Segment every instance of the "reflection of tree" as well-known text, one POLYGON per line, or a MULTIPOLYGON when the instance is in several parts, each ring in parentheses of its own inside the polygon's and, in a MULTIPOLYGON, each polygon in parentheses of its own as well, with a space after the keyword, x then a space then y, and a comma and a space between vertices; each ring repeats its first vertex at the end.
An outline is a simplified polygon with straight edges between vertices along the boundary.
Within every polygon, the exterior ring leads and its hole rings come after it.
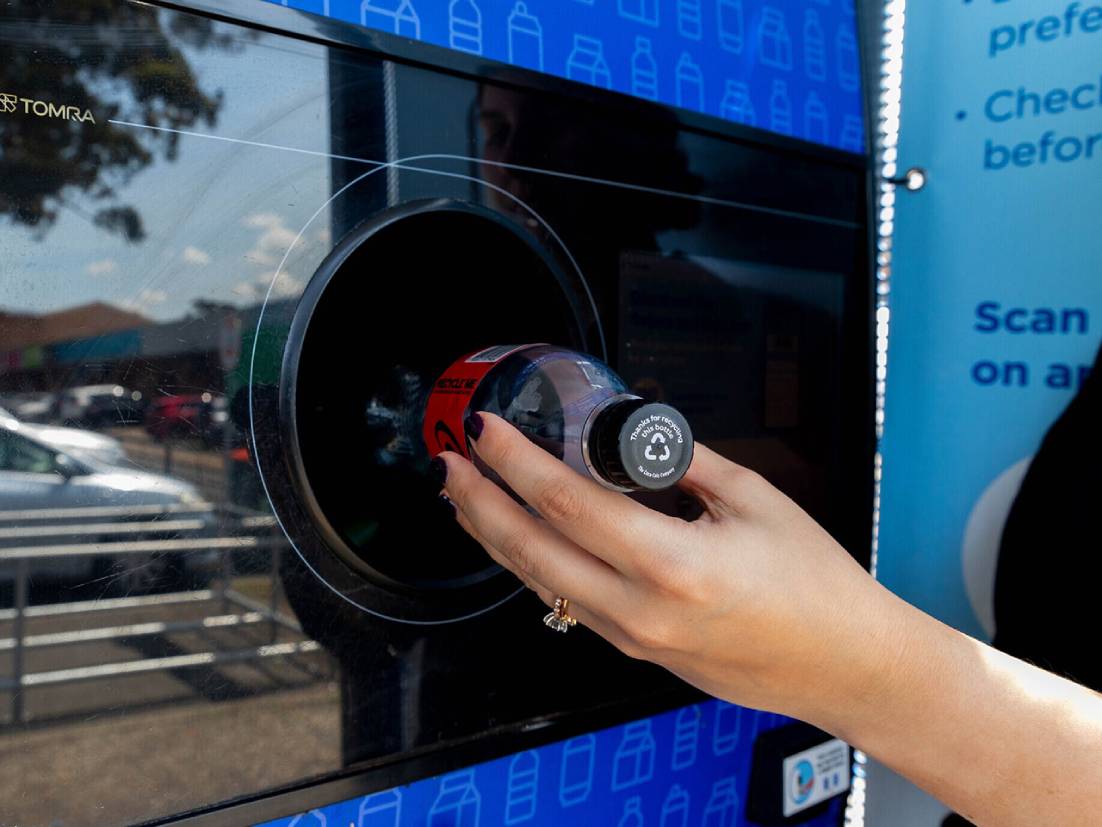
POLYGON ((95 121, 26 115, 21 104, 16 112, 0 116, 0 213, 43 234, 55 221, 61 208, 77 209, 73 196, 80 192, 98 206, 89 217, 97 225, 137 242, 145 236, 140 215, 133 207, 119 201, 116 188, 153 161, 158 150, 168 159, 175 159, 178 137, 174 133, 132 130, 109 123, 110 118, 174 128, 187 128, 201 121, 213 125, 221 102, 221 93, 204 93, 179 47, 230 47, 231 36, 217 31, 211 20, 191 15, 172 14, 147 6, 115 0, 17 2, 14 11, 0 12, 0 39, 5 57, 0 63, 0 93, 90 110, 95 121))

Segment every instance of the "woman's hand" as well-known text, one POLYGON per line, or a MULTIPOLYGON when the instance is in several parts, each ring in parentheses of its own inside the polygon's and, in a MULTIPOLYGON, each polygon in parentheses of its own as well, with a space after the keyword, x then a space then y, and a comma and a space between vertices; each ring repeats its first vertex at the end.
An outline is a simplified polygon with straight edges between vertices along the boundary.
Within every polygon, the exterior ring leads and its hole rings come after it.
POLYGON ((480 414, 481 430, 473 443, 480 458, 544 518, 538 520, 458 454, 441 454, 447 464, 446 493, 457 507, 458 521, 499 563, 513 572, 550 607, 558 595, 570 599, 570 613, 630 656, 657 662, 708 693, 739 703, 795 714, 809 713, 803 695, 823 696, 839 633, 847 628, 863 636, 854 616, 875 584, 863 569, 797 505, 758 476, 700 445, 681 485, 704 505, 704 515, 693 523, 661 514, 572 471, 496 416, 480 414))
POLYGON ((1012 658, 939 623, 882 588, 800 508, 758 476, 698 444, 692 465, 680 484, 702 503, 705 515, 691 523, 655 512, 572 471, 497 417, 482 413, 469 428, 477 454, 544 518, 538 520, 458 454, 441 454, 447 470, 444 490, 457 507, 458 522, 501 564, 515 573, 550 606, 559 595, 570 599, 570 613, 629 655, 659 663, 697 687, 730 701, 800 717, 873 754, 978 824, 1094 824, 1102 807, 1102 698, 1089 690, 1012 658))

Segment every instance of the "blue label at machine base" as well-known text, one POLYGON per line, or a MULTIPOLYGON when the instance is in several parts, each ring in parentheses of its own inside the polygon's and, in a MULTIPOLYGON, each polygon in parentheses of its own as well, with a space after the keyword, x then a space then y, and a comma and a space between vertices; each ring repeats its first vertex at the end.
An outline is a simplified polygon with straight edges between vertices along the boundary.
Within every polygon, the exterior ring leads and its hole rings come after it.
MULTIPOLYGON (((732 827, 751 823, 744 816, 755 736, 788 723, 790 719, 713 700, 522 752, 482 764, 269 822, 262 827, 485 827, 489 825, 599 825, 603 827, 732 827)), ((837 824, 844 799, 839 795, 826 811, 803 823, 820 827, 837 824)), ((849 785, 848 760, 844 769, 836 768, 847 784, 829 794, 838 795, 849 785)))

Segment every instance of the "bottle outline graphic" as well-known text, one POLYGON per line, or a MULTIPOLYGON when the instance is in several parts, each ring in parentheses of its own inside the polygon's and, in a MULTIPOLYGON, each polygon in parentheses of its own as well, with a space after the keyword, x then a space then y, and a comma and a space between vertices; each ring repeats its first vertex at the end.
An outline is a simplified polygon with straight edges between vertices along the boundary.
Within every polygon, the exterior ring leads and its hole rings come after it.
POLYGON ((770 110, 770 129, 775 132, 788 135, 793 133, 791 100, 789 100, 786 81, 776 79, 773 81, 769 104, 770 110))
POLYGON ((758 32, 758 42, 759 60, 762 65, 787 71, 792 69, 792 43, 788 32, 784 14, 781 10, 771 6, 765 6, 762 10, 762 17, 758 32))
POLYGON ((676 104, 684 108, 704 111, 704 92, 703 75, 699 66, 693 63, 692 59, 688 52, 681 52, 675 71, 675 93, 676 104), (696 90, 690 92, 690 88, 696 90))
POLYGON ((529 12, 525 0, 517 0, 507 20, 508 44, 508 59, 510 63, 542 71, 544 66, 543 30, 539 20, 529 12))
POLYGON ((805 17, 803 33, 805 75, 810 79, 816 81, 824 81, 826 77, 826 43, 818 12, 814 9, 808 9, 805 13, 805 17))
POLYGON ((449 44, 451 48, 468 53, 481 55, 483 46, 482 35, 482 14, 475 0, 450 0, 448 12, 449 44))
POLYGON ((440 790, 429 811, 427 821, 428 827, 478 827, 480 821, 481 797, 474 783, 475 777, 475 769, 466 769, 443 776, 440 783, 440 790))
POLYGON ((399 827, 401 819, 401 808, 402 798, 400 789, 391 789, 368 795, 362 799, 358 812, 356 827, 399 827))
POLYGON ((699 740, 703 718, 703 714, 698 704, 679 709, 675 720, 674 741, 671 757, 671 770, 680 770, 692 766, 697 760, 699 740))
POLYGON ((632 56, 631 65, 631 90, 633 95, 654 101, 658 99, 658 78, 657 65, 653 55, 651 43, 646 37, 638 36, 635 39, 635 50, 632 56))
POLYGON ((400 0, 388 3, 384 0, 363 0, 360 7, 360 24, 366 26, 419 40, 421 36, 421 23, 411 0, 400 0))
POLYGON ((624 805, 624 810, 618 823, 618 827, 643 827, 644 820, 641 808, 642 804, 641 797, 637 796, 626 799, 624 805))
POLYGON ((839 86, 846 91, 856 91, 860 83, 859 67, 856 38, 851 28, 843 24, 838 27, 835 40, 836 61, 839 86))
POLYGON ((539 754, 531 749, 514 755, 510 762, 507 783, 504 824, 511 825, 530 820, 535 816, 538 804, 539 754))
POLYGON ((603 54, 603 43, 599 39, 575 33, 573 43, 573 48, 567 59, 566 68, 566 75, 568 79, 576 80, 607 89, 611 89, 611 75, 603 54))
POLYGON ((748 85, 744 82, 728 79, 725 83, 725 91, 720 108, 720 115, 725 119, 749 125, 756 125, 756 115, 752 102, 748 85))
POLYGON ((715 782, 708 802, 705 807, 701 823, 703 827, 736 827, 738 820, 739 802, 736 779, 733 775, 715 782))
POLYGON ((829 116, 825 104, 815 91, 811 89, 806 97, 804 108, 804 136, 807 140, 825 144, 829 142, 829 116))
POLYGON ((744 23, 743 0, 717 0, 717 32, 721 48, 736 54, 741 54, 744 47, 744 23))
POLYGON ((680 36, 693 40, 700 40, 703 34, 702 17, 702 0, 677 0, 677 28, 680 36))
POLYGON ((723 701, 717 701, 715 718, 713 723, 712 744, 713 753, 718 756, 727 754, 733 751, 737 745, 741 729, 742 707, 723 701))
POLYGON ((687 827, 690 809, 690 798, 687 792, 678 784, 674 784, 669 790, 661 808, 660 815, 659 827, 687 827))
POLYGON ((654 27, 659 27, 659 0, 617 0, 617 12, 620 17, 638 23, 654 27))
POLYGON ((587 800, 592 790, 595 762, 596 738, 592 733, 569 739, 564 745, 560 768, 559 799, 561 806, 565 808, 582 803, 587 800), (584 764, 584 773, 579 773, 579 780, 575 781, 573 770, 584 764))
POLYGON ((623 728, 623 735, 614 755, 613 761, 612 790, 619 791, 651 780, 654 776, 656 744, 650 719, 628 723, 623 728))
POLYGON ((843 118, 843 124, 838 143, 839 148, 855 152, 861 152, 864 148, 863 122, 860 116, 846 114, 843 118))

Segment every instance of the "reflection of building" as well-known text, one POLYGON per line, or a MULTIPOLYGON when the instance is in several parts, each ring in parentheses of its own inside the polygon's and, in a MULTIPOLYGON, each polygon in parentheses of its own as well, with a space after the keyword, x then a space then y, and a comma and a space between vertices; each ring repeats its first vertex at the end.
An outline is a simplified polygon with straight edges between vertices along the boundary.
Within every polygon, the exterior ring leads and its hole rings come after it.
POLYGON ((94 302, 84 305, 41 315, 0 311, 0 353, 18 352, 24 349, 78 339, 93 337, 148 325, 150 321, 142 315, 101 302, 94 302))
POLYGON ((19 376, 18 389, 45 389, 51 366, 65 365, 85 356, 109 355, 113 351, 126 352, 126 342, 136 336, 137 329, 150 323, 145 316, 101 302, 92 303, 41 315, 0 311, 0 388, 16 388, 9 376, 14 373, 19 376), (89 347, 78 347, 81 342, 89 343, 89 347))
POLYGON ((255 327, 259 306, 241 309, 219 304, 201 304, 182 319, 157 323, 142 315, 101 302, 96 302, 46 314, 10 313, 0 310, 0 391, 47 391, 84 384, 117 383, 149 395, 155 392, 207 391, 223 392, 224 374, 220 366, 219 349, 225 336, 226 316, 237 315, 243 334, 255 327))

